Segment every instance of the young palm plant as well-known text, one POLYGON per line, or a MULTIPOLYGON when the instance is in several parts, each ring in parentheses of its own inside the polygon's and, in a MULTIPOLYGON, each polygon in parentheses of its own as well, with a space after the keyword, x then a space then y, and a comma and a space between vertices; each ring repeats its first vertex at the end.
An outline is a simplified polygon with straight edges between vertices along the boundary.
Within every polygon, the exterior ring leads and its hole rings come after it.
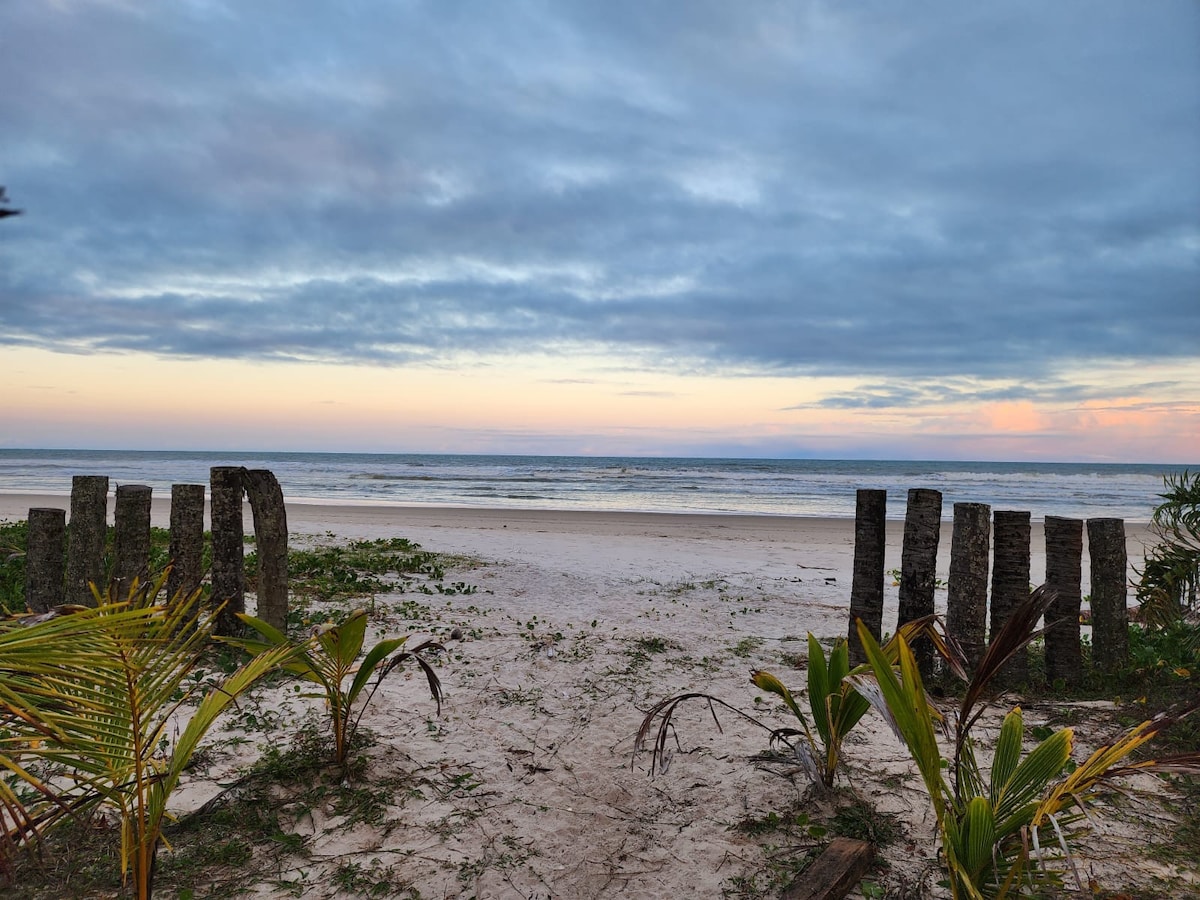
MULTIPOLYGON (((690 692, 665 699, 651 708, 644 718, 635 740, 635 751, 643 748, 655 721, 659 722, 652 755, 652 771, 665 772, 670 758, 667 746, 676 709, 682 702, 698 699, 707 702, 720 731, 715 708, 721 706, 769 732, 771 747, 781 743, 793 751, 810 781, 826 790, 833 786, 840 766, 845 738, 869 708, 867 701, 857 693, 848 677, 851 673, 846 639, 838 639, 827 658, 818 640, 809 632, 808 639, 807 695, 808 716, 791 691, 776 676, 764 671, 752 671, 751 680, 759 689, 779 696, 801 727, 774 728, 708 693, 690 692)), ((919 635, 928 637, 940 648, 944 648, 943 637, 934 627, 935 617, 927 617, 904 624, 899 633, 910 641, 919 635)), ((883 651, 894 655, 898 646, 894 637, 883 651)), ((853 672, 868 671, 863 665, 853 672)))
POLYGON ((307 641, 297 643, 266 622, 245 614, 238 614, 239 618, 261 635, 262 639, 237 639, 230 641, 254 654, 273 652, 285 647, 291 651, 283 666, 285 670, 319 686, 322 693, 310 695, 325 698, 330 713, 334 747, 334 763, 345 769, 363 713, 384 678, 409 660, 414 661, 425 675, 432 695, 440 710, 442 691, 440 680, 431 665, 421 654, 426 651, 436 652, 444 649, 440 643, 428 640, 411 649, 402 650, 409 636, 381 640, 359 661, 368 622, 366 610, 356 610, 340 625, 318 627, 307 641))
MULTIPOLYGON (((1120 762, 1189 710, 1147 721, 1098 750, 1068 773, 1074 737, 1071 728, 1056 731, 1023 756, 1024 724, 1019 706, 1004 716, 987 773, 980 764, 972 729, 988 706, 984 699, 1004 663, 1036 636, 1036 624, 1054 599, 1052 593, 1040 588, 1018 608, 990 646, 972 676, 953 720, 953 746, 950 757, 944 759, 934 724, 943 718, 928 700, 909 642, 901 636, 897 654, 885 653, 860 621, 858 628, 872 674, 854 673, 848 678, 883 716, 915 761, 935 815, 953 898, 1005 898, 1025 889, 1051 886, 1060 879, 1046 864, 1048 855, 1062 856, 1072 866, 1068 840, 1073 825, 1086 817, 1086 806, 1104 782, 1132 772, 1150 770, 1200 771, 1200 753, 1190 753, 1122 766, 1120 762)), ((939 653, 954 652, 952 645, 943 644, 939 653)))
POLYGON ((0 764, 32 788, 37 799, 27 802, 10 789, 5 798, 18 817, 8 819, 11 839, 29 838, 69 816, 82 817, 102 808, 115 811, 120 824, 122 874, 140 900, 152 895, 156 856, 168 801, 199 744, 222 711, 264 674, 279 665, 292 651, 283 648, 253 659, 205 694, 191 714, 185 707, 194 697, 188 681, 209 641, 214 618, 199 611, 199 591, 157 604, 167 573, 154 580, 133 584, 126 600, 97 595, 98 607, 29 625, 9 622, 0 627, 0 668, 4 699, 0 703, 0 764), (188 720, 173 741, 177 716, 188 720))

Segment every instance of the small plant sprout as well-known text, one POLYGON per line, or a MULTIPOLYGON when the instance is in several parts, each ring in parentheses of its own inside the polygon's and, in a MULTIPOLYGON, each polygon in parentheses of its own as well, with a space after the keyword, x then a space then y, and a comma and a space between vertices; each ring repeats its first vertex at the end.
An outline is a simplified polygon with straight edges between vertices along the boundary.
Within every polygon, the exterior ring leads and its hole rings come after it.
POLYGON ((359 662, 368 621, 366 610, 353 611, 341 625, 319 625, 310 638, 300 643, 294 643, 284 634, 265 622, 247 614, 238 614, 239 618, 261 635, 263 639, 235 639, 231 642, 255 654, 268 652, 281 647, 291 647, 294 651, 281 665, 285 670, 319 686, 322 692, 306 696, 324 697, 330 711, 335 763, 344 770, 365 708, 385 677, 411 659, 421 669, 440 712, 442 693, 440 679, 422 653, 444 650, 440 643, 428 640, 411 649, 403 649, 409 636, 382 640, 373 646, 359 662))

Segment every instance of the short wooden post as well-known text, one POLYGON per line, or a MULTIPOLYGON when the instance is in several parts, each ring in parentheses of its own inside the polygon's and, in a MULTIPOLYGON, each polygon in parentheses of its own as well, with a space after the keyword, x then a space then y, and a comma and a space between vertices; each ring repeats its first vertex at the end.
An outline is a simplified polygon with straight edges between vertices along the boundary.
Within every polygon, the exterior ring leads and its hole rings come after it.
POLYGON ((268 470, 246 470, 245 482, 253 516, 256 549, 258 558, 257 616, 281 631, 286 631, 288 607, 288 532, 284 497, 276 477, 268 470))
MULTIPOLYGON (((942 494, 938 490, 918 488, 909 490, 903 539, 899 593, 898 627, 908 622, 934 614, 937 558, 941 527, 942 494)), ((933 647, 927 639, 921 639, 913 643, 912 649, 922 675, 928 679, 933 674, 933 647)))
POLYGON ((152 487, 145 485, 117 485, 114 518, 114 558, 113 581, 117 599, 126 599, 135 578, 143 579, 148 575, 150 540, 152 487))
POLYGON ((234 637, 242 632, 242 625, 235 615, 244 611, 245 576, 244 571, 244 528, 243 519, 244 467, 221 466, 210 469, 210 506, 212 549, 212 567, 211 572, 212 600, 214 604, 224 604, 215 624, 215 634, 234 637))
POLYGON ((65 599, 70 604, 96 606, 96 601, 91 587, 94 583, 100 590, 104 589, 104 553, 107 534, 107 504, 109 481, 108 476, 81 475, 72 477, 65 599))
POLYGON ((1057 595, 1046 615, 1045 652, 1047 678, 1051 683, 1060 679, 1069 684, 1077 683, 1082 677, 1082 663, 1080 630, 1082 551, 1083 521, 1078 519, 1048 516, 1045 520, 1046 566, 1046 587, 1057 595))
POLYGON ((862 619, 877 642, 881 639, 886 535, 886 490, 861 489, 857 492, 856 503, 855 540, 848 634, 850 660, 852 664, 866 662, 866 656, 857 632, 855 620, 862 619))
POLYGON ((173 484, 171 490, 169 553, 172 567, 167 582, 167 598, 173 599, 180 595, 189 596, 199 587, 202 580, 204 528, 205 490, 204 484, 173 484))
POLYGON ((1087 520, 1088 546, 1090 561, 1092 646, 1092 661, 1095 669, 1105 674, 1115 673, 1128 662, 1128 620, 1127 573, 1128 561, 1124 523, 1120 518, 1093 518, 1087 520))
MULTIPOLYGON (((1029 597, 1031 580, 1031 514, 1026 511, 998 511, 993 514, 994 542, 994 555, 990 609, 990 641, 994 640, 1017 606, 1029 597)), ((1027 682, 1029 677, 1027 648, 1023 648, 1014 655, 1001 671, 1000 682, 1011 685, 1027 682)))
POLYGON ((958 642, 966 657, 970 670, 974 670, 981 659, 986 648, 987 596, 991 530, 991 508, 985 503, 955 503, 953 509, 953 527, 947 603, 947 634, 958 642))
POLYGON ((31 508, 28 513, 27 524, 27 540, 25 562, 25 602, 29 612, 42 613, 63 603, 65 566, 64 561, 64 549, 66 522, 66 510, 51 508, 31 508))

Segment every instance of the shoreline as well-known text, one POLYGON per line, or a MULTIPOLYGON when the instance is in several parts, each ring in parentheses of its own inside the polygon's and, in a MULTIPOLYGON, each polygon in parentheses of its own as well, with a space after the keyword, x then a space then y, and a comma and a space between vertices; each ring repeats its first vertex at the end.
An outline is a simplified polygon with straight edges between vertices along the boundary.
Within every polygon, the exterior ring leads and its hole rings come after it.
MULTIPOLYGON (((848 603, 853 570, 855 519, 808 516, 703 513, 623 512, 603 510, 551 510, 392 504, 354 505, 290 501, 285 504, 293 544, 328 536, 346 541, 404 537, 431 551, 487 560, 531 563, 572 576, 606 579, 640 577, 680 580, 730 572, 753 573, 764 578, 805 577, 819 572, 843 603, 848 603)), ((0 494, 0 522, 26 519, 31 507, 69 508, 69 498, 62 494, 0 494)), ((1125 521, 1130 579, 1155 539, 1147 523, 1125 521)), ((1031 526, 1031 581, 1041 583, 1045 570, 1044 523, 1034 520, 1031 526)), ((904 521, 888 519, 884 571, 900 568, 904 521)), ((953 523, 943 520, 939 544, 937 575, 947 580, 953 523)), ((169 525, 170 497, 152 498, 151 523, 161 528, 169 525)), ((1089 559, 1085 542, 1082 571, 1084 595, 1090 590, 1089 559)), ((254 533, 249 504, 245 505, 244 527, 247 534, 254 533)), ((111 523, 114 500, 110 495, 108 516, 111 523)))

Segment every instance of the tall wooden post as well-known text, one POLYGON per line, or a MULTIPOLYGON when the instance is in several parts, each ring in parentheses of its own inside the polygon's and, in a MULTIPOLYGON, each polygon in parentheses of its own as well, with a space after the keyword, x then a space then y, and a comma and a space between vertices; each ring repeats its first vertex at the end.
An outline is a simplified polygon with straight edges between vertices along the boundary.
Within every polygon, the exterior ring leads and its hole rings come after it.
POLYGON ((1077 683, 1082 677, 1082 660, 1080 634, 1081 586, 1083 521, 1078 519, 1048 516, 1045 520, 1046 564, 1046 586, 1057 595, 1046 615, 1045 652, 1047 676, 1050 683, 1060 679, 1069 684, 1077 683))
POLYGON ((236 636, 242 632, 242 625, 235 615, 244 611, 245 576, 244 572, 243 475, 245 471, 243 467, 221 466, 210 469, 210 505, 212 548, 212 562, 211 577, 213 604, 224 604, 215 626, 215 633, 224 636, 236 636))
POLYGON ((275 476, 268 470, 246 470, 245 482, 252 511, 258 560, 257 616, 281 631, 286 631, 288 607, 288 564, 287 547, 288 531, 283 493, 275 476))
MULTIPOLYGON (((1017 606, 1029 597, 1031 580, 1031 514, 1026 511, 998 511, 993 514, 994 540, 994 555, 990 612, 990 640, 994 640, 1017 606)), ((1003 683, 1011 685, 1027 682, 1029 678, 1028 653, 1027 648, 1021 648, 1001 670, 1000 679, 1003 683)))
POLYGON ((152 487, 145 485, 117 485, 114 518, 114 562, 113 579, 117 599, 126 599, 135 578, 145 578, 148 573, 150 540, 152 487))
POLYGON ((108 476, 80 475, 72 478, 65 599, 70 604, 95 606, 96 601, 91 589, 92 584, 104 590, 104 554, 107 526, 107 500, 109 481, 108 476))
POLYGON ((986 648, 987 595, 991 530, 991 509, 987 504, 975 503, 954 503, 952 542, 947 603, 947 634, 960 644, 972 672, 981 659, 986 648))
POLYGON ((189 596, 201 584, 204 531, 205 486, 201 484, 173 484, 171 490, 169 553, 172 567, 167 583, 167 599, 173 599, 181 594, 189 596))
MULTIPOLYGON (((909 489, 903 540, 899 597, 898 626, 935 613, 934 595, 936 583, 936 566, 941 527, 942 494, 938 490, 919 488, 909 489)), ((928 640, 922 638, 912 644, 912 649, 922 675, 928 679, 933 674, 933 649, 928 640)))
POLYGON ((848 635, 850 660, 852 664, 865 662, 866 658, 855 624, 855 619, 862 619, 876 640, 881 640, 886 536, 886 490, 859 489, 856 498, 855 544, 848 635))
POLYGON ((52 508, 31 508, 28 513, 27 524, 27 541, 25 561, 25 603, 30 612, 43 613, 63 603, 64 579, 64 550, 66 514, 64 510, 52 508))
POLYGON ((1115 518, 1094 518, 1086 520, 1090 563, 1092 646, 1092 661, 1095 669, 1105 674, 1115 673, 1128 662, 1127 553, 1126 540, 1123 520, 1115 518))

